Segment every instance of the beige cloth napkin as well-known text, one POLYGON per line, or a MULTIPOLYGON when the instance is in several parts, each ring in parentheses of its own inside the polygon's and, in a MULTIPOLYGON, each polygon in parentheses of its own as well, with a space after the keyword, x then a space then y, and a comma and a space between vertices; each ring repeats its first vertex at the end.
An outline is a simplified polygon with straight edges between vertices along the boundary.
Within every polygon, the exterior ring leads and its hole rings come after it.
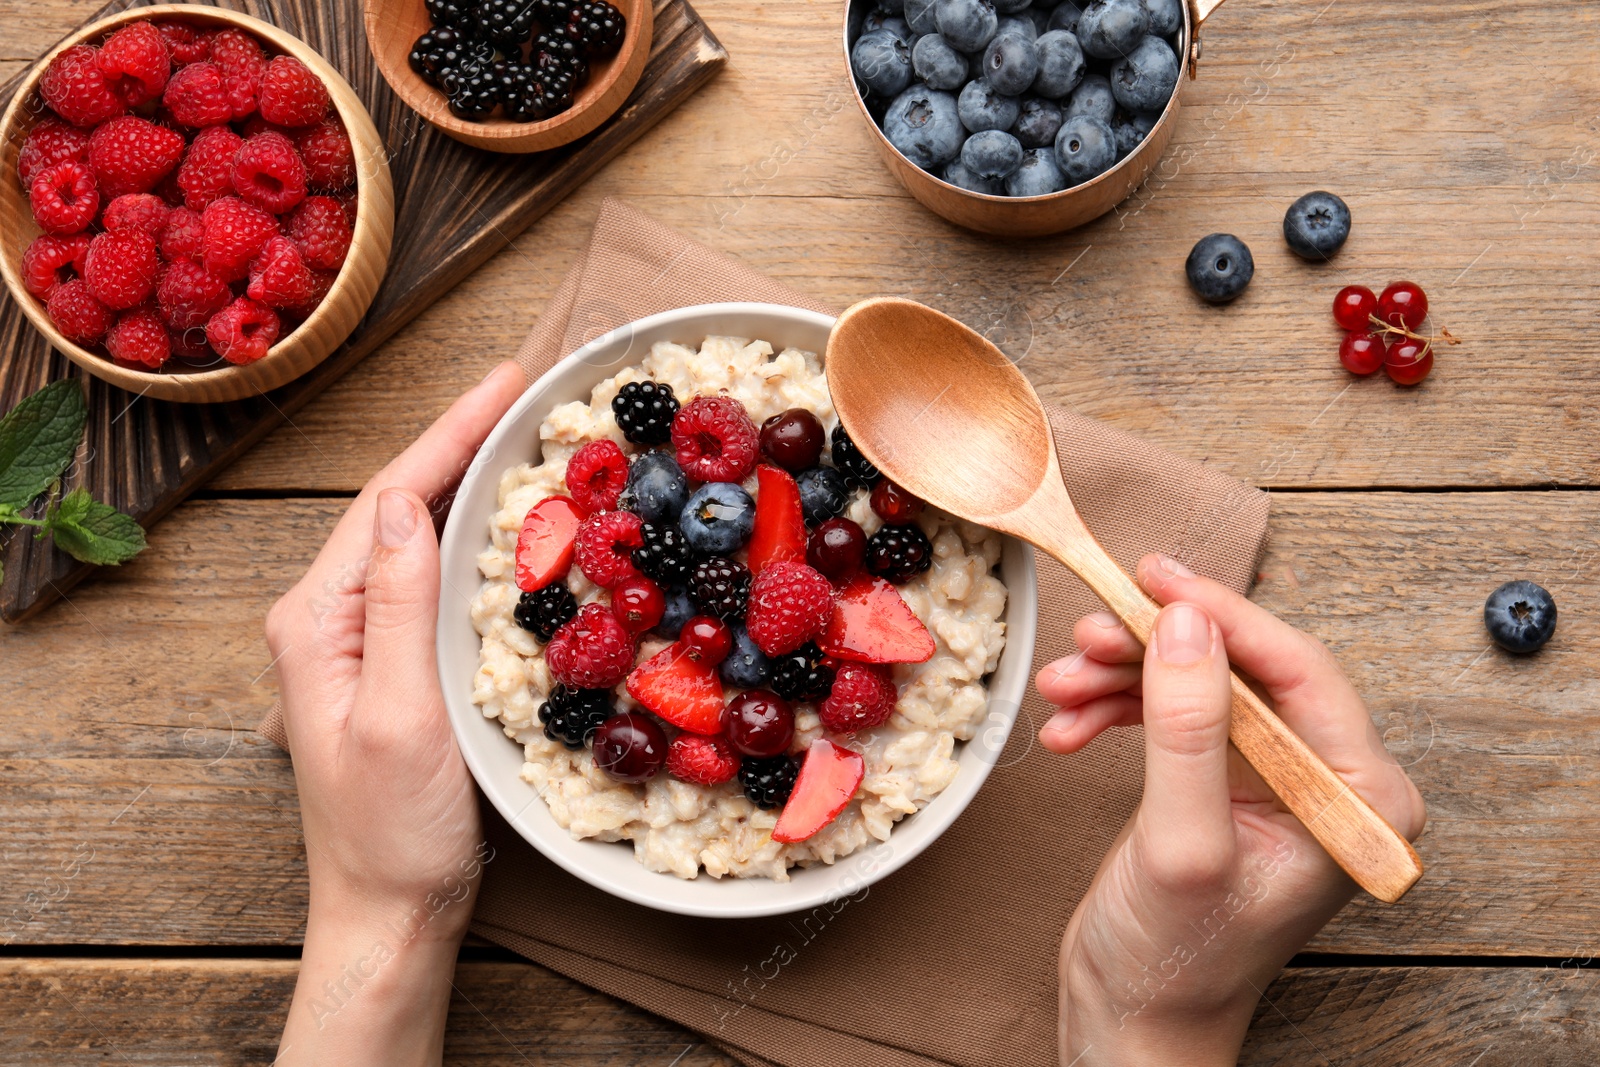
MULTIPOLYGON (((1050 1067, 1056 1063, 1057 951, 1062 930, 1107 849, 1137 804, 1142 780, 1142 739, 1136 730, 1115 731, 1070 759, 1040 750, 1034 736, 1051 710, 1035 694, 1022 710, 1009 745, 972 805, 924 855, 859 895, 812 912, 761 920, 706 920, 663 914, 618 900, 572 877, 538 854, 485 805, 486 826, 497 857, 488 864, 473 931, 579 981, 679 1022, 752 1067, 934 1067, 1050 1067)), ((1163 551, 1243 592, 1266 536, 1266 494, 1066 409, 1049 408, 1071 495, 1097 537, 1127 567, 1148 551, 1163 551)), ((776 302, 829 311, 817 302, 667 228, 618 200, 607 200, 585 251, 516 356, 531 382, 581 344, 641 316, 693 304, 734 300, 776 302)), ((1041 610, 1035 668, 1071 650, 1075 619, 1101 607, 1093 595, 1053 559, 1038 558, 1041 610)), ((282 745, 281 720, 273 713, 259 729, 282 745)))

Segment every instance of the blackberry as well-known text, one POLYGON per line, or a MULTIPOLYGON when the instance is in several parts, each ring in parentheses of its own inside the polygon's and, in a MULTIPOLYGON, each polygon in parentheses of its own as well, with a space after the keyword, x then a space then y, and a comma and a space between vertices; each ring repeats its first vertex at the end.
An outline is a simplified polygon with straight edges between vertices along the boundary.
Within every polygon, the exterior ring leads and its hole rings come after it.
POLYGON ((538 717, 543 724, 546 736, 563 744, 570 749, 580 749, 593 738, 595 731, 613 712, 611 691, 602 689, 576 689, 558 683, 538 710, 538 717))
POLYGON ((545 70, 554 60, 570 66, 575 61, 582 61, 583 57, 578 43, 560 31, 552 31, 540 35, 534 39, 531 54, 540 70, 545 70))
POLYGON ((785 699, 796 702, 821 702, 831 693, 836 673, 833 667, 828 665, 825 657, 817 644, 810 642, 789 654, 770 658, 770 687, 785 699))
POLYGON ((464 60, 479 57, 477 40, 457 27, 446 25, 436 28, 420 36, 415 43, 409 57, 411 67, 430 84, 439 86, 445 72, 459 68, 464 60))
POLYGON ((589 59, 603 59, 615 54, 619 48, 625 32, 626 19, 617 8, 604 0, 587 0, 574 9, 566 26, 566 33, 577 42, 589 59))
POLYGON ((456 73, 454 77, 447 75, 443 80, 442 86, 447 93, 448 107, 452 114, 460 118, 474 120, 488 117, 500 103, 500 93, 490 66, 486 64, 465 69, 456 73))
POLYGON ((764 809, 774 809, 782 807, 789 797, 798 774, 798 764, 786 754, 773 757, 763 758, 746 757, 742 759, 738 775, 746 797, 757 806, 764 809))
POLYGON ((533 8, 537 21, 547 29, 553 29, 567 23, 577 5, 577 0, 533 0, 533 8))
POLYGON ((515 60, 503 60, 493 63, 489 70, 498 102, 504 104, 516 98, 523 92, 531 81, 531 77, 525 65, 515 60))
POLYGON ((831 453, 833 464, 850 481, 870 489, 883 477, 875 466, 863 455, 840 423, 834 429, 831 436, 831 453))
POLYGON ((694 567, 695 556, 683 531, 675 525, 645 521, 641 526, 642 545, 632 551, 632 562, 640 571, 664 587, 680 586, 689 581, 694 567))
POLYGON ((884 526, 867 540, 864 564, 870 573, 896 584, 902 584, 927 571, 931 566, 933 553, 931 543, 921 529, 914 525, 902 526, 884 526))
POLYGON ((577 603, 568 586, 562 581, 556 581, 538 590, 523 593, 513 613, 513 617, 518 626, 532 633, 542 642, 548 643, 557 630, 577 614, 577 603))
POLYGON ((474 14, 476 5, 468 0, 425 0, 425 5, 434 26, 457 26, 466 25, 474 14))
POLYGON ((619 427, 628 441, 643 446, 664 444, 669 441, 672 421, 681 406, 670 385, 648 380, 624 384, 610 404, 619 427))
POLYGON ((543 86, 530 78, 528 83, 520 88, 515 95, 503 101, 506 119, 513 122, 532 122, 541 121, 549 117, 552 113, 545 101, 543 86))
POLYGON ((690 579, 689 592, 692 599, 701 610, 728 621, 742 618, 745 614, 752 577, 746 565, 724 557, 712 557, 695 563, 690 579))
POLYGON ((536 18, 532 0, 481 0, 476 12, 476 19, 483 32, 490 40, 510 48, 515 48, 528 41, 532 36, 536 18))

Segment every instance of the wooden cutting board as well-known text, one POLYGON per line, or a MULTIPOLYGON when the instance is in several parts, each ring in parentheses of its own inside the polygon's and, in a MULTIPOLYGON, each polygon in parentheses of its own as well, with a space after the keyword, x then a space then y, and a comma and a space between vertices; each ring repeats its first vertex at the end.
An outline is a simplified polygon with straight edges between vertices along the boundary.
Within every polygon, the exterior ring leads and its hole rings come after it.
MULTIPOLYGON (((728 55, 686 0, 656 0, 653 48, 640 82, 624 107, 594 133, 558 150, 526 156, 500 156, 469 147, 440 134, 397 99, 379 73, 367 50, 359 3, 344 0, 227 0, 217 5, 241 10, 281 27, 311 44, 345 76, 365 103, 388 147, 396 200, 395 238, 388 273, 366 317, 343 347, 303 378, 266 396, 224 405, 188 405, 150 400, 88 378, 89 417, 83 461, 75 466, 67 487, 85 484, 95 497, 130 513, 147 528, 227 464, 255 444, 536 220, 722 69, 728 55)), ((19 622, 62 595, 93 570, 34 538, 26 527, 0 534, 5 578, 0 590, 0 621, 19 622)), ((57 377, 84 375, 39 337, 6 292, 0 291, 0 412, 8 410, 25 396, 57 377)), ((143 4, 116 0, 85 21, 143 4)), ((10 98, 15 79, 0 90, 0 106, 10 98)))

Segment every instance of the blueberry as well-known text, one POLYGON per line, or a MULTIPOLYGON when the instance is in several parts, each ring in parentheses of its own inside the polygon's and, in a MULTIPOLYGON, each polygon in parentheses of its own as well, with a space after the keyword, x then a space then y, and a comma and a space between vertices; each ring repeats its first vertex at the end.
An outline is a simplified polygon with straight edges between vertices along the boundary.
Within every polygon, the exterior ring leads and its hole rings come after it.
POLYGON ((1117 158, 1121 160, 1133 152, 1153 128, 1158 119, 1157 115, 1150 114, 1130 115, 1119 111, 1113 119, 1111 126, 1116 140, 1117 158))
POLYGON ((1116 161, 1114 136, 1108 124, 1097 118, 1081 115, 1065 119, 1058 133, 1055 144, 1055 154, 1068 187, 1079 185, 1090 180, 1111 167, 1116 161))
POLYGON ((689 496, 689 485, 687 477, 678 465, 672 453, 665 451, 650 451, 636 457, 630 466, 627 484, 619 502, 620 508, 634 512, 647 521, 667 524, 676 523, 689 496))
POLYGON ((1082 15, 1082 10, 1080 5, 1070 0, 1064 0, 1051 13, 1047 24, 1048 30, 1062 30, 1075 34, 1082 15))
POLYGON ((998 16, 990 0, 936 0, 935 19, 939 31, 955 48, 967 52, 981 50, 993 39, 998 27, 998 16))
POLYGON ((851 66, 856 77, 869 91, 884 97, 895 97, 910 84, 912 75, 911 50, 905 41, 886 30, 880 30, 861 35, 851 52, 851 66))
POLYGON ((1022 161, 1023 149, 1020 143, 1012 134, 998 130, 986 130, 972 135, 964 142, 960 158, 963 165, 981 178, 1000 181, 1016 170, 1022 161))
POLYGON ((1115 114, 1116 103, 1109 81, 1101 74, 1088 74, 1072 93, 1063 111, 1063 119, 1081 116, 1093 117, 1109 124, 1115 114))
POLYGON ((750 637, 743 622, 737 622, 732 625, 733 642, 731 651, 719 666, 719 672, 724 682, 733 687, 747 689, 761 688, 766 685, 771 676, 771 664, 766 656, 750 637))
POLYGON ((1284 236, 1291 249, 1302 258, 1318 263, 1332 256, 1342 247, 1349 235, 1351 224, 1351 214, 1345 202, 1333 194, 1323 191, 1314 191, 1303 196, 1292 204, 1285 215, 1283 226, 1284 236))
POLYGON ((1091 0, 1084 8, 1076 30, 1081 45, 1086 55, 1103 59, 1117 59, 1129 53, 1149 31, 1149 15, 1142 0, 1091 0))
POLYGON ((862 21, 860 30, 861 36, 881 30, 889 32, 906 42, 909 48, 914 36, 904 18, 897 15, 887 15, 879 11, 869 12, 862 21))
POLYGON ((1017 15, 1030 7, 1032 0, 990 0, 997 12, 1002 15, 1017 15))
POLYGON ((1077 38, 1066 30, 1052 30, 1039 38, 1033 45, 1038 71, 1032 86, 1034 93, 1044 97, 1058 99, 1072 92, 1085 77, 1085 60, 1077 38))
POLYGON ((932 89, 947 91, 957 90, 966 83, 968 70, 966 59, 939 34, 933 33, 919 38, 912 52, 913 68, 917 77, 932 89))
POLYGON ((1020 101, 1015 97, 1000 93, 983 80, 975 80, 968 83, 961 91, 958 102, 959 121, 970 131, 974 133, 986 130, 1007 130, 1014 124, 1020 112, 1020 101))
POLYGON ((898 15, 902 13, 904 6, 904 0, 876 0, 876 10, 881 13, 888 15, 898 15))
POLYGON ((849 502, 849 487, 844 474, 833 468, 818 467, 800 473, 796 478, 801 500, 804 521, 809 525, 814 526, 839 515, 849 502))
POLYGON ((969 169, 959 157, 945 167, 941 177, 947 183, 972 192, 997 196, 1006 194, 1004 186, 1000 181, 986 178, 969 169))
POLYGON ((1124 109, 1137 113, 1158 113, 1165 108, 1178 82, 1180 63, 1169 45, 1158 37, 1147 36, 1126 56, 1114 63, 1111 69, 1110 80, 1114 97, 1124 109))
POLYGON ((680 523, 691 548, 704 555, 730 555, 749 539, 753 527, 755 507, 753 500, 744 489, 734 483, 714 482, 705 484, 691 495, 681 514, 680 523))
POLYGON ((661 620, 653 629, 658 635, 673 640, 677 639, 683 627, 689 619, 700 613, 698 608, 685 589, 667 589, 665 596, 665 606, 661 620))
POLYGON ((1217 233, 1206 236, 1195 244, 1186 262, 1186 272, 1192 288, 1203 300, 1213 304, 1227 303, 1237 297, 1248 285, 1253 275, 1253 259, 1247 246, 1234 235, 1217 233))
POLYGON ((1182 4, 1181 0, 1142 0, 1149 19, 1149 33, 1163 38, 1170 37, 1180 30, 1183 23, 1182 4))
POLYGON ((983 76, 996 91, 1008 96, 1018 96, 1032 85, 1039 68, 1032 43, 1017 34, 996 35, 985 51, 982 69, 983 76))
POLYGON ((1018 197, 1038 196, 1061 191, 1067 184, 1052 147, 1042 147, 1027 150, 1018 168, 1004 180, 1007 195, 1018 197))
POLYGON ((1035 6, 1027 9, 1023 14, 1032 24, 1035 30, 1034 37, 1040 36, 1049 29, 1049 20, 1051 12, 1047 9, 1035 6))
POLYGON ((1033 20, 1023 15, 1004 15, 999 18, 996 38, 1008 35, 1020 36, 1030 43, 1038 38, 1039 32, 1033 20))
POLYGON ((910 161, 926 170, 935 170, 956 157, 965 136, 954 96, 919 83, 913 85, 895 98, 885 114, 883 128, 890 143, 910 161))
POLYGON ((1052 147, 1063 118, 1061 108, 1052 101, 1031 96, 1023 99, 1020 104, 1019 116, 1012 128, 1012 132, 1024 148, 1037 148, 1052 147))
POLYGON ((1484 608, 1484 620, 1489 633, 1494 642, 1507 651, 1514 653, 1530 653, 1542 647, 1553 634, 1557 621, 1557 607, 1549 592, 1537 584, 1524 580, 1516 580, 1501 585, 1487 598, 1484 608))
POLYGON ((918 37, 937 32, 935 6, 937 0, 904 0, 904 17, 912 33, 918 37))

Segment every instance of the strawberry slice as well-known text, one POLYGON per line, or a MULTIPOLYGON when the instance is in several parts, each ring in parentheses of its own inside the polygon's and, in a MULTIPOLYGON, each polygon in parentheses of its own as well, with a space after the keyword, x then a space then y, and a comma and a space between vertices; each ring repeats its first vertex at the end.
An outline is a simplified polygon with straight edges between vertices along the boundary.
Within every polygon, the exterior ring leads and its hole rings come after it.
POLYGON ((748 566, 753 574, 759 574, 767 564, 782 561, 801 563, 805 561, 806 533, 799 491, 794 478, 781 468, 764 463, 757 468, 758 492, 754 522, 748 550, 748 566))
POLYGON ((519 589, 530 592, 540 589, 566 574, 572 563, 576 533, 585 516, 572 499, 562 496, 552 496, 540 501, 528 511, 519 535, 516 553, 515 580, 519 589))
POLYGON ((627 692, 647 708, 678 728, 692 733, 710 736, 721 732, 724 705, 722 687, 716 666, 703 658, 692 657, 682 642, 676 642, 634 669, 627 678, 627 692))
POLYGON ((771 834, 773 841, 788 843, 806 840, 818 832, 836 817, 848 804, 863 780, 865 766, 863 756, 823 738, 818 738, 810 744, 792 791, 771 834))
POLYGON ((931 658, 936 650, 935 642, 924 624, 918 619, 893 585, 883 579, 859 573, 839 592, 829 624, 819 644, 823 651, 839 659, 865 663, 923 662, 931 658))

